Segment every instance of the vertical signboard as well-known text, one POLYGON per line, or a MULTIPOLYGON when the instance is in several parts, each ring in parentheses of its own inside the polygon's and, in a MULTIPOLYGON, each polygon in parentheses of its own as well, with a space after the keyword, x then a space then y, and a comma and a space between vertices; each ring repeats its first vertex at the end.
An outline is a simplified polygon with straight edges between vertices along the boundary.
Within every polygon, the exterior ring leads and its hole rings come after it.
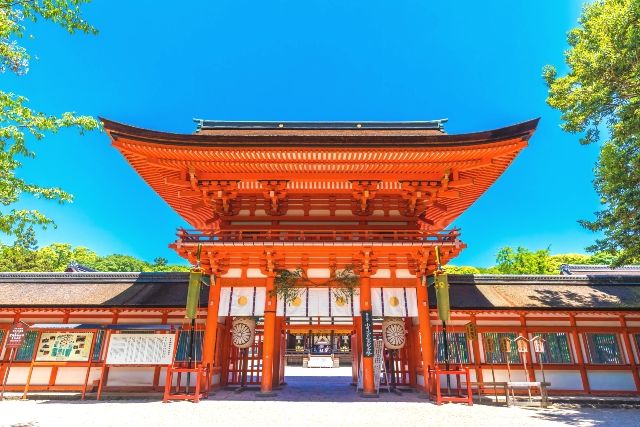
POLYGON ((29 326, 22 322, 17 322, 12 325, 9 329, 7 335, 7 339, 5 344, 5 348, 20 348, 24 341, 29 328, 29 326))
POLYGON ((369 311, 362 311, 361 314, 362 325, 363 347, 363 357, 374 357, 374 345, 373 324, 373 320, 372 311, 368 310, 369 311))

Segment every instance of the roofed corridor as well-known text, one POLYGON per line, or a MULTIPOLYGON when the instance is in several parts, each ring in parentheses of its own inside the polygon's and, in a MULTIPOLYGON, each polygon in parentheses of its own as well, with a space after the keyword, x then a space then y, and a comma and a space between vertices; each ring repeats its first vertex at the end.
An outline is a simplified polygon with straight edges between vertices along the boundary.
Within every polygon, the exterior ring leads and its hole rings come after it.
POLYGON ((201 232, 193 230, 179 230, 178 237, 182 243, 204 243, 211 244, 233 242, 313 242, 337 243, 342 242, 376 242, 430 244, 462 244, 457 238, 459 234, 457 230, 438 233, 432 233, 410 230, 405 231, 389 229, 385 230, 323 230, 319 229, 313 230, 290 229, 284 230, 274 230, 245 229, 241 230, 222 230, 211 232, 201 232))

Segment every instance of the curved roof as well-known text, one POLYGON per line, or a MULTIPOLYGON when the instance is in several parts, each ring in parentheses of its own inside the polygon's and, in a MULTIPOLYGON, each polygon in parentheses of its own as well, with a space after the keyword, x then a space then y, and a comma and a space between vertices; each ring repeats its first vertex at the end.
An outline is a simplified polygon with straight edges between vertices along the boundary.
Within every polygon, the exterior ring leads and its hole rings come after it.
MULTIPOLYGON (((526 309, 531 310, 576 310, 595 311, 599 310, 620 311, 640 309, 640 276, 603 275, 599 276, 570 276, 536 275, 520 276, 498 275, 449 275, 452 310, 526 309)), ((0 272, 0 308, 56 307, 60 308, 77 307, 157 307, 176 308, 185 307, 189 273, 4 273, 0 272)), ((208 287, 202 286, 200 302, 201 306, 206 306, 208 287)), ((436 302, 433 287, 429 287, 431 308, 435 308, 436 302)))
POLYGON ((375 182, 377 194, 400 198, 401 193, 414 183, 429 186, 447 181, 447 189, 438 193, 438 200, 425 219, 436 229, 443 229, 473 203, 503 172, 525 146, 535 130, 539 119, 493 130, 455 135, 444 134, 432 121, 421 126, 404 123, 389 124, 377 128, 363 121, 361 128, 346 128, 344 124, 323 123, 314 127, 307 123, 301 127, 294 126, 273 128, 273 124, 259 128, 233 122, 214 122, 227 124, 207 126, 208 130, 193 134, 177 134, 143 129, 107 120, 101 119, 113 143, 148 184, 191 225, 199 229, 208 229, 212 216, 211 207, 203 203, 203 191, 193 183, 233 182, 239 196, 263 197, 263 182, 286 181, 286 190, 290 193, 306 194, 310 192, 351 197, 353 181, 375 182))

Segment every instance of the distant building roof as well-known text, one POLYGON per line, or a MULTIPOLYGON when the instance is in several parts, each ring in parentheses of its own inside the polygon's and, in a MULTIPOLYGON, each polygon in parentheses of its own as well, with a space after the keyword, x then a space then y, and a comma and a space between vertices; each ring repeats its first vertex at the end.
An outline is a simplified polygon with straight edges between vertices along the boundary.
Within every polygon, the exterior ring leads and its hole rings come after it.
MULTIPOLYGON (((640 310, 640 274, 634 275, 596 275, 592 276, 568 275, 450 275, 452 309, 485 310, 497 309, 604 310, 640 310)), ((0 307, 167 307, 185 307, 189 273, 172 272, 162 273, 114 273, 78 272, 73 274, 63 273, 0 273, 0 307)), ((206 306, 208 287, 202 286, 200 304, 206 306)), ((430 304, 435 307, 435 296, 430 286, 430 304)))
POLYGON ((613 268, 608 265, 592 265, 570 264, 562 264, 560 268, 560 273, 563 275, 586 275, 590 276, 595 275, 633 275, 640 276, 640 265, 629 265, 613 268))
POLYGON ((97 270, 91 268, 73 261, 66 266, 65 272, 96 272, 97 270))

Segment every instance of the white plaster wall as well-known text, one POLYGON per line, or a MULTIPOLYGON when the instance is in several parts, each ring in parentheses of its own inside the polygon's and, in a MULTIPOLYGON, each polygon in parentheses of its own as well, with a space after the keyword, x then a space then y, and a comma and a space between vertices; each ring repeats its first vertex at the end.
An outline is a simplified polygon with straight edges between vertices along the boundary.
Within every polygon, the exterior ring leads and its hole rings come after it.
POLYGON ((570 322, 568 321, 554 320, 545 321, 539 320, 527 320, 526 323, 528 327, 541 326, 563 326, 570 327, 570 322))
MULTIPOLYGON (((574 371, 546 370, 545 368, 545 380, 551 384, 549 388, 551 390, 555 389, 562 390, 583 390, 581 375, 579 371, 574 371)), ((541 370, 536 369, 535 373, 537 381, 543 381, 541 370)))
POLYGON ((55 385, 82 385, 84 384, 87 368, 79 367, 59 367, 56 377, 55 385))
POLYGON ((107 385, 110 386, 150 386, 153 384, 154 370, 153 366, 149 368, 143 367, 112 367, 109 369, 107 385))
MULTIPOLYGON (((509 377, 507 369, 494 369, 495 377, 495 382, 505 382, 509 381, 509 377)), ((512 369, 511 372, 511 381, 529 381, 528 377, 522 369, 518 370, 512 369)), ((483 376, 483 380, 487 382, 492 382, 493 380, 491 369, 482 369, 483 376)))
POLYGON ((521 324, 519 320, 492 320, 478 319, 476 323, 479 325, 486 326, 490 325, 503 326, 518 326, 518 328, 521 324))
POLYGON ((606 321, 604 320, 596 320, 592 321, 590 321, 580 320, 576 321, 577 326, 592 327, 597 327, 601 326, 610 327, 620 327, 620 322, 617 320, 606 321))
MULTIPOLYGON (((29 368, 30 367, 20 367, 12 366, 6 383, 8 385, 22 385, 26 384, 29 368)), ((34 367, 30 383, 32 385, 48 385, 51 372, 51 367, 34 367)))
POLYGON ((605 391, 607 390, 616 391, 635 391, 635 385, 632 372, 628 371, 588 371, 587 374, 591 390, 605 391))

